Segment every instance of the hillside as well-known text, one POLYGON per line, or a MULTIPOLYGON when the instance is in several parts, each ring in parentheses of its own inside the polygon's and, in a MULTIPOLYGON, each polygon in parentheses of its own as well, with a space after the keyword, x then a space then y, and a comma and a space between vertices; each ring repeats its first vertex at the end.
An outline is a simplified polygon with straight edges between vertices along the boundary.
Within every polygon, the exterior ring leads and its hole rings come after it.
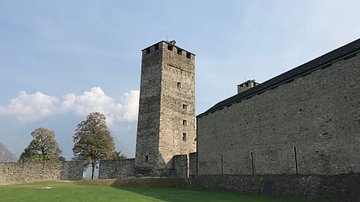
POLYGON ((0 144, 0 162, 14 162, 18 161, 18 157, 17 157, 13 154, 1 143, 0 144))

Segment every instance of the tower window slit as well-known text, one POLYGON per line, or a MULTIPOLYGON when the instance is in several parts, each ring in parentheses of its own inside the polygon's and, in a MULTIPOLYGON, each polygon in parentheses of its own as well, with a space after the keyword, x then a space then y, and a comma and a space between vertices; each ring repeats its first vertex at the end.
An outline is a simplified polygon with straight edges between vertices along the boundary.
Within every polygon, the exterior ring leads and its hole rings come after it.
POLYGON ((183 125, 187 125, 187 120, 183 120, 183 125))
POLYGON ((186 141, 186 137, 187 139, 186 135, 188 134, 184 133, 182 135, 182 140, 185 141, 186 141))

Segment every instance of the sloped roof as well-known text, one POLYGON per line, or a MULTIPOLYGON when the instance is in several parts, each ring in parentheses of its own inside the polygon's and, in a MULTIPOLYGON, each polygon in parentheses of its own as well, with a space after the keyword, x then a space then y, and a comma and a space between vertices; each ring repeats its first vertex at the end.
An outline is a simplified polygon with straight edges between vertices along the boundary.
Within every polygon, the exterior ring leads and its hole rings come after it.
POLYGON ((216 104, 212 107, 203 113, 200 114, 196 117, 200 117, 209 113, 211 113, 222 108, 249 98, 257 94, 260 94, 268 90, 276 87, 285 83, 290 82, 296 78, 310 73, 318 69, 327 67, 338 60, 351 57, 356 55, 360 50, 360 39, 358 39, 348 44, 336 49, 317 58, 297 67, 286 72, 250 89, 235 95, 216 104))

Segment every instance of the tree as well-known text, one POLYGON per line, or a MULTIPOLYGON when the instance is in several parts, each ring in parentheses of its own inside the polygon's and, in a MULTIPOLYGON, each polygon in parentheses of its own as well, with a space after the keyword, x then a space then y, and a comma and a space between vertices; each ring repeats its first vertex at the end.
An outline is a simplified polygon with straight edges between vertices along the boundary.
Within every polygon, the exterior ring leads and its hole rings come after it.
POLYGON ((30 134, 33 138, 28 147, 24 149, 24 151, 20 156, 19 162, 35 162, 54 161, 58 161, 65 160, 60 154, 63 152, 59 149, 57 141, 54 139, 55 135, 54 131, 41 127, 36 129, 30 134))
POLYGON ((106 119, 104 115, 98 112, 93 112, 86 116, 86 120, 77 125, 76 133, 74 134, 73 139, 74 144, 73 151, 75 157, 72 159, 77 160, 84 160, 84 168, 88 167, 91 163, 92 169, 92 180, 93 178, 96 165, 99 163, 99 160, 110 159, 114 158, 115 146, 114 141, 106 125, 106 119))
POLYGON ((123 153, 122 155, 120 150, 119 152, 114 151, 110 158, 112 160, 124 160, 127 158, 123 153))

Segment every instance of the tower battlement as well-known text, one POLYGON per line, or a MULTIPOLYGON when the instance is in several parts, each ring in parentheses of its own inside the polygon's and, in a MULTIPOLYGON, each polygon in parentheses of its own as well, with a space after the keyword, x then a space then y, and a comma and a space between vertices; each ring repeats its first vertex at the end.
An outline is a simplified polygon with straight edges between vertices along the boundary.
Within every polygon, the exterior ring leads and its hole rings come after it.
POLYGON ((183 56, 189 59, 194 59, 195 55, 195 54, 192 53, 179 47, 175 45, 176 43, 174 40, 172 41, 161 41, 157 43, 142 50, 142 56, 147 55, 157 51, 160 49, 165 50, 176 53, 181 56, 183 56))

